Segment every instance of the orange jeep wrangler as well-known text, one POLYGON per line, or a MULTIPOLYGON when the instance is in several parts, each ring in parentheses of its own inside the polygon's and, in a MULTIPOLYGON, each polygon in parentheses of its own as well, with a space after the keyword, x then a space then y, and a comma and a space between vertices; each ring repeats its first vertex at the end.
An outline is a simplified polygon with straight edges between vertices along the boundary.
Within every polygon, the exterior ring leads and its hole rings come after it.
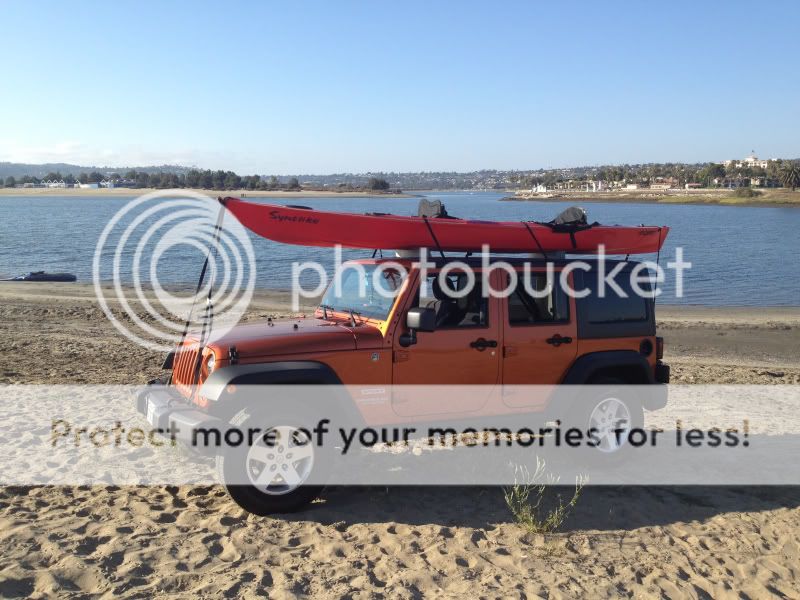
MULTIPOLYGON (((469 293, 463 294, 469 276, 453 267, 440 279, 439 272, 455 259, 431 259, 435 267, 423 275, 410 259, 391 259, 407 270, 383 269, 384 259, 359 260, 363 271, 343 267, 338 291, 331 284, 312 317, 238 325, 221 338, 201 347, 192 335, 164 363, 172 373, 162 386, 149 387, 138 397, 138 409, 156 429, 177 429, 179 439, 201 426, 254 424, 273 432, 270 452, 262 454, 254 467, 251 455, 218 456, 218 465, 231 497, 246 510, 259 514, 290 511, 308 503, 320 493, 321 485, 304 485, 315 465, 312 447, 296 441, 303 407, 275 409, 268 399, 243 402, 239 391, 249 385, 304 384, 388 386, 405 385, 461 385, 506 386, 572 384, 667 384, 670 368, 662 362, 663 340, 656 336, 654 300, 632 292, 629 276, 637 262, 605 260, 608 271, 623 263, 615 279, 626 294, 598 294, 597 260, 585 259, 586 269, 573 269, 565 258, 551 262, 556 278, 566 268, 574 294, 549 284, 544 260, 526 259, 503 258, 518 274, 518 283, 506 298, 483 291, 482 261, 474 258, 458 259, 473 269, 476 282, 469 293), (395 295, 373 293, 374 281, 379 281, 395 295)), ((667 403, 664 393, 645 398, 605 397, 568 407, 556 406, 525 395, 500 393, 465 398, 393 397, 384 402, 366 402, 359 398, 345 400, 350 415, 367 426, 482 420, 496 423, 532 415, 546 422, 566 411, 587 431, 612 413, 618 426, 638 428, 643 426, 643 409, 655 410, 667 403)), ((488 280, 495 291, 509 287, 509 272, 491 268, 488 280)), ((595 451, 611 455, 620 449, 619 439, 610 435, 599 442, 595 451)))

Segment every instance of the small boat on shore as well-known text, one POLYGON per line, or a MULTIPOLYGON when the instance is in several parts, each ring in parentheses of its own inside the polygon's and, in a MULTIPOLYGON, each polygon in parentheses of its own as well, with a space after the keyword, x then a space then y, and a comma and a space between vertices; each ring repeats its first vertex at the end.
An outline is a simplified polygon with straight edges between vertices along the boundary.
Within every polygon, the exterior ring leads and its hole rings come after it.
POLYGON ((42 271, 38 271, 36 272, 31 272, 8 279, 4 279, 1 281, 20 281, 43 282, 75 282, 77 279, 76 275, 69 273, 49 273, 42 271))

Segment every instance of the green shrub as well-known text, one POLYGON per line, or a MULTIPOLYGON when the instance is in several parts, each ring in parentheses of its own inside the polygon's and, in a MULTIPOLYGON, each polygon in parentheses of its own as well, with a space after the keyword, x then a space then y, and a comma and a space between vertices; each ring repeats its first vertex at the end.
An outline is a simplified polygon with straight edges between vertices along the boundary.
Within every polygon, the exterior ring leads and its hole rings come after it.
POLYGON ((749 187, 741 187, 734 190, 733 196, 737 198, 754 198, 762 195, 762 191, 755 190, 749 187))
POLYGON ((578 478, 573 495, 570 500, 565 503, 560 494, 557 494, 552 507, 548 509, 544 506, 548 488, 559 482, 549 473, 546 483, 541 481, 545 473, 545 462, 537 457, 537 465, 536 470, 532 476, 526 466, 516 466, 515 471, 515 484, 503 490, 506 504, 517 522, 531 533, 551 533, 557 530, 563 523, 577 503, 585 483, 585 478, 578 478))

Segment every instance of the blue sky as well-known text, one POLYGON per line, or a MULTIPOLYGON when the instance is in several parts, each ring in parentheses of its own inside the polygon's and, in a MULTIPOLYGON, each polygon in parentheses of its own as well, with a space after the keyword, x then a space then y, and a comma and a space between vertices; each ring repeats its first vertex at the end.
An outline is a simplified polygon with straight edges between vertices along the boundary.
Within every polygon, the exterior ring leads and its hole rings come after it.
POLYGON ((167 162, 264 174, 529 168, 632 162, 707 161, 747 155, 751 149, 763 157, 800 157, 800 78, 798 74, 800 7, 799 2, 501 2, 295 2, 5 2, 0 5, 0 160, 33 162, 56 161, 118 166, 167 162))

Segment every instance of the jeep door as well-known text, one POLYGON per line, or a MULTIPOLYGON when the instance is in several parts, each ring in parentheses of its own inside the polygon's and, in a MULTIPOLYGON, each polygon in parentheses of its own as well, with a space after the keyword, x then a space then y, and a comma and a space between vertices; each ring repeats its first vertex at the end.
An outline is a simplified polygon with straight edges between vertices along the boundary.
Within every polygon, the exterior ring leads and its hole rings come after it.
POLYGON ((403 348, 395 336, 392 380, 395 385, 421 385, 440 386, 438 390, 412 394, 396 388, 392 403, 396 414, 406 417, 429 415, 467 416, 484 407, 493 387, 482 388, 479 393, 455 394, 444 386, 463 385, 495 386, 499 382, 500 370, 500 312, 498 300, 483 292, 481 272, 475 272, 475 283, 467 294, 469 279, 465 273, 452 271, 443 279, 450 292, 444 290, 437 272, 430 272, 423 283, 419 275, 409 308, 416 306, 435 309, 437 315, 436 330, 432 332, 418 332, 416 344, 403 348), (465 295, 459 298, 452 298, 452 292, 465 295))
POLYGON ((546 270, 518 271, 518 280, 514 290, 502 303, 503 346, 502 353, 503 402, 510 407, 544 408, 547 401, 547 394, 532 394, 514 386, 529 385, 554 385, 560 382, 573 362, 577 353, 577 327, 574 312, 574 300, 559 286, 559 275, 557 271, 549 279, 546 270))

